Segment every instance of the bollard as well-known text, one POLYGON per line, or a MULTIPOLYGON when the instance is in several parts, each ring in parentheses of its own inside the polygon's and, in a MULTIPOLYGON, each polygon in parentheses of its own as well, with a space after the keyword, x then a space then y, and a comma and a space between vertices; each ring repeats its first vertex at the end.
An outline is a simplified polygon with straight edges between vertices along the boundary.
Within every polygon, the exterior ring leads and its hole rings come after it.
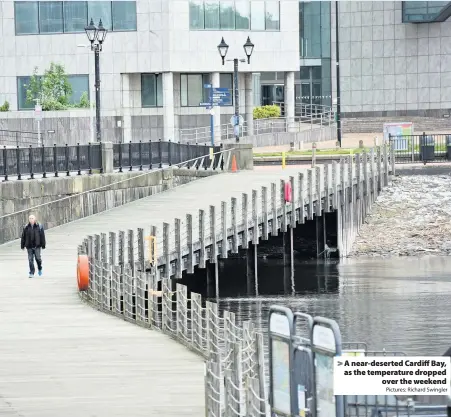
POLYGON ((80 147, 80 143, 77 143, 76 152, 77 162, 77 166, 78 170, 77 175, 81 175, 81 164, 80 147))
POLYGON ((359 140, 359 148, 362 149, 364 148, 363 140, 359 140))
POLYGON ((313 142, 312 145, 312 162, 311 166, 313 169, 316 165, 316 142, 313 142))
POLYGON ((285 169, 286 165, 286 156, 285 152, 282 152, 282 169, 285 169))
POLYGON ((338 141, 336 141, 335 145, 337 151, 340 147, 340 142, 338 141))

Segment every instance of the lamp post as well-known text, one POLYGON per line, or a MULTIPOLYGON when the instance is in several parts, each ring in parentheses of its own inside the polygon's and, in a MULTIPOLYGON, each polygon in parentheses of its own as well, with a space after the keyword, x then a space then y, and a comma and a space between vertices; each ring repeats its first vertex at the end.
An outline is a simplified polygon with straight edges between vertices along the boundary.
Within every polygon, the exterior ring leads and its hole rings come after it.
POLYGON ((341 101, 340 94, 341 96, 340 87, 340 79, 339 56, 339 19, 338 15, 339 9, 338 4, 338 0, 335 0, 335 15, 336 37, 336 76, 337 82, 336 86, 337 86, 336 90, 337 96, 337 107, 336 111, 337 117, 336 116, 337 130, 337 140, 340 147, 342 142, 341 121, 340 115, 341 111, 341 101))
POLYGON ((96 137, 98 142, 102 141, 101 140, 101 130, 100 111, 101 107, 100 100, 100 64, 99 55, 102 50, 102 45, 106 37, 107 31, 103 26, 102 22, 100 19, 98 27, 95 26, 92 17, 90 23, 91 24, 85 27, 85 31, 89 40, 91 45, 91 49, 94 53, 95 59, 95 79, 96 101, 96 137))
MULTIPOLYGON (((246 59, 241 59, 235 58, 232 60, 226 60, 229 61, 233 61, 234 65, 234 90, 235 106, 234 131, 236 142, 239 142, 239 95, 238 72, 238 67, 239 61, 246 62, 246 59)), ((222 59, 222 65, 226 64, 225 63, 225 58, 228 51, 229 45, 225 43, 224 38, 222 38, 221 42, 217 47, 220 55, 222 59)), ((243 48, 247 57, 247 63, 250 64, 250 58, 252 54, 255 45, 251 42, 249 36, 246 42, 243 46, 243 48)))

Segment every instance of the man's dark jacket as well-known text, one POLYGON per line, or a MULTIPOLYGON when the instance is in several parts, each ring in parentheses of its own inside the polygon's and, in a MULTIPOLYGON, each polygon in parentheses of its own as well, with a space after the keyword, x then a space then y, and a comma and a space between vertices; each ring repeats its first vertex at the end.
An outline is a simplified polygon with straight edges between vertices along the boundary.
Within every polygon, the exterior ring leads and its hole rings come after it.
POLYGON ((21 249, 28 248, 26 249, 35 248, 40 248, 45 249, 46 245, 45 234, 43 227, 40 224, 36 223, 32 226, 29 222, 24 228, 22 233, 21 242, 21 249))

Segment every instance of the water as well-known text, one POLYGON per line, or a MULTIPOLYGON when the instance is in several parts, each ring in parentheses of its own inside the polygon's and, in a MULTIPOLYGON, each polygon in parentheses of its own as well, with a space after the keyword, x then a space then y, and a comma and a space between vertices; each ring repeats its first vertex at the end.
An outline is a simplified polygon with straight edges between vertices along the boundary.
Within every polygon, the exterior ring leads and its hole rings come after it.
POLYGON ((220 265, 220 308, 234 311, 241 321, 250 319, 265 331, 270 306, 275 304, 287 306, 296 311, 332 318, 339 323, 343 342, 365 342, 370 350, 383 350, 401 352, 412 355, 442 355, 451 345, 451 257, 429 257, 425 258, 369 259, 351 259, 338 262, 319 262, 313 261, 295 264, 295 272, 293 281, 289 273, 284 286, 283 267, 280 260, 259 260, 259 295, 247 295, 245 268, 246 260, 236 260, 220 265))

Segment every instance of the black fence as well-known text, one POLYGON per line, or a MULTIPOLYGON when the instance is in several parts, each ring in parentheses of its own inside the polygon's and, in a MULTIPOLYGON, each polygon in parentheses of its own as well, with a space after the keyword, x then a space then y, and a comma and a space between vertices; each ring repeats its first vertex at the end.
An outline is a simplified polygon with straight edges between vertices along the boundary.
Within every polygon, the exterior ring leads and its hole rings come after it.
POLYGON ((190 161, 186 165, 188 169, 192 166, 198 169, 202 166, 205 170, 213 163, 213 169, 216 169, 220 163, 221 158, 219 152, 222 150, 220 146, 213 147, 213 162, 210 157, 210 148, 206 143, 205 145, 191 144, 185 144, 167 141, 155 141, 115 144, 113 145, 114 159, 113 168, 118 168, 120 172, 127 170, 131 171, 135 168, 141 170, 146 169, 161 168, 164 166, 170 166, 190 161), (203 161, 199 158, 206 156, 203 161))
MULTIPOLYGON (((22 179, 25 175, 32 180, 39 173, 45 179, 49 174, 57 177, 61 174, 69 176, 75 171, 79 176, 83 173, 93 174, 93 169, 103 174, 102 148, 101 143, 84 145, 66 146, 16 147, 10 147, 4 146, 0 151, 0 176, 3 176, 5 181, 9 179, 22 179)), ((222 148, 218 146, 212 148, 206 145, 194 145, 160 141, 146 142, 113 144, 113 168, 120 172, 127 171, 159 168, 183 163, 188 168, 223 168, 223 160, 220 153, 222 148)))
POLYGON ((451 134, 428 134, 424 133, 420 135, 415 135, 389 136, 390 144, 393 150, 396 163, 411 163, 422 162, 425 164, 429 162, 440 162, 451 161, 451 134))
POLYGON ((102 172, 101 148, 98 144, 94 145, 88 144, 89 145, 63 146, 44 147, 46 146, 37 147, 19 148, 21 147, 12 148, 2 147, 0 159, 0 173, 4 178, 5 182, 10 177, 15 177, 20 180, 25 175, 29 175, 29 179, 33 179, 35 174, 42 174, 42 178, 46 178, 49 173, 57 177, 62 173, 69 176, 71 172, 77 171, 80 176, 82 172, 92 173, 93 168, 102 172))

